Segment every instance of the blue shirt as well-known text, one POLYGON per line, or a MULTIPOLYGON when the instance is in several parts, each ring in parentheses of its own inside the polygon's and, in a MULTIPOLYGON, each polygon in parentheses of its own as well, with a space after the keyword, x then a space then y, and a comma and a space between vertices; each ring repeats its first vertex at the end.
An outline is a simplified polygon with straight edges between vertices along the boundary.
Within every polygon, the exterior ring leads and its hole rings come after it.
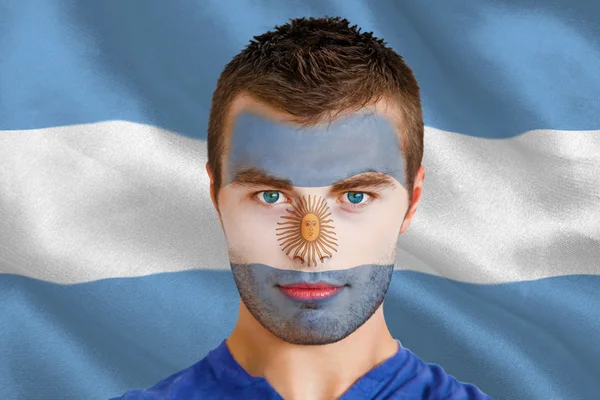
MULTIPOLYGON (((168 377, 146 390, 134 390, 126 392, 122 397, 110 400, 173 400, 177 399, 196 400, 223 400, 228 399, 259 400, 279 400, 283 399, 270 385, 265 378, 251 376, 237 363, 229 351, 224 339, 219 346, 214 349, 203 359, 189 367, 168 377)), ((492 399, 473 385, 459 382, 453 376, 446 374, 440 366, 423 362, 413 353, 400 345, 396 354, 368 372, 346 391, 339 400, 448 399, 492 399)))

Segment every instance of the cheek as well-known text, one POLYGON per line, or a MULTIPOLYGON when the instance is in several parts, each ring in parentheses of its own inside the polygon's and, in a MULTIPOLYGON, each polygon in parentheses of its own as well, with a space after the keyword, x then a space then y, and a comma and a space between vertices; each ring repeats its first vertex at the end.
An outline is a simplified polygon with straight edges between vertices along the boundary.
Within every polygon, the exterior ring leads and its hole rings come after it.
POLYGON ((270 258, 268 253, 278 252, 278 245, 276 233, 277 222, 280 214, 271 211, 261 212, 256 209, 260 207, 260 205, 253 207, 238 207, 229 210, 222 209, 223 226, 228 247, 230 251, 243 257, 246 262, 264 262, 264 260, 270 258))
POLYGON ((336 213, 335 224, 336 232, 339 239, 340 249, 342 248, 346 251, 362 258, 366 255, 376 258, 389 253, 390 249, 396 246, 402 221, 402 208, 384 203, 371 208, 363 213, 351 214, 346 213, 340 210, 336 213))

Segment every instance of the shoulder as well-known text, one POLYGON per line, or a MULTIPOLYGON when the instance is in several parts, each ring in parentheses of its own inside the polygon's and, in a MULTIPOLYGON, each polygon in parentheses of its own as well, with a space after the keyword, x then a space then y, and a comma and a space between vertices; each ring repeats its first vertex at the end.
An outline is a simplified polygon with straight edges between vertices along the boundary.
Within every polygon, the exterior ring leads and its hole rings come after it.
POLYGON ((140 390, 132 390, 128 391, 121 396, 110 400, 155 400, 194 399, 206 399, 217 398, 211 396, 216 396, 219 389, 212 370, 206 357, 195 364, 161 380, 154 385, 146 389, 140 390))
POLYGON ((448 399, 457 400, 461 399, 476 400, 490 400, 491 398, 478 389, 475 385, 468 383, 458 381, 454 376, 446 373, 442 367, 436 364, 424 362, 417 356, 406 348, 402 350, 406 353, 406 361, 403 365, 400 371, 395 371, 389 386, 394 394, 389 398, 395 398, 394 395, 399 399, 406 395, 417 396, 424 399, 448 399), (395 380, 398 385, 393 385, 395 380))

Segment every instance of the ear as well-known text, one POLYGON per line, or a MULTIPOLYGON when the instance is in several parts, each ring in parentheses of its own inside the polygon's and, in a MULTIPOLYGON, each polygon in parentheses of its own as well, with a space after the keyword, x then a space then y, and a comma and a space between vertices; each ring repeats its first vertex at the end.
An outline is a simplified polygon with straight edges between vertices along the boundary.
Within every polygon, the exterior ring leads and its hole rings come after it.
POLYGON ((422 190, 422 186, 424 178, 424 167, 420 166, 417 172, 414 183, 412 201, 409 207, 409 209, 404 219, 400 230, 400 234, 403 234, 408 228, 416 211, 421 198, 422 190))
POLYGON ((219 215, 220 218, 220 214, 217 203, 216 198, 215 186, 214 177, 213 173, 208 162, 207 162, 205 166, 206 171, 208 175, 210 183, 210 194, 213 205, 213 206, 219 215))

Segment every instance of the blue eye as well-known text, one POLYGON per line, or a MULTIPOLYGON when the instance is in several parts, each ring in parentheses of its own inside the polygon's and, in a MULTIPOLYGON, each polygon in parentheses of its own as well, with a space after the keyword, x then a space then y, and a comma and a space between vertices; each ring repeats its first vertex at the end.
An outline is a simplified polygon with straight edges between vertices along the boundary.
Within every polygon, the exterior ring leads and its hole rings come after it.
POLYGON ((351 203, 356 204, 360 203, 363 199, 364 197, 364 193, 358 192, 348 192, 347 195, 348 199, 351 203))
POLYGON ((280 196, 278 191, 266 191, 264 192, 263 193, 263 199, 268 203, 276 203, 280 196))

